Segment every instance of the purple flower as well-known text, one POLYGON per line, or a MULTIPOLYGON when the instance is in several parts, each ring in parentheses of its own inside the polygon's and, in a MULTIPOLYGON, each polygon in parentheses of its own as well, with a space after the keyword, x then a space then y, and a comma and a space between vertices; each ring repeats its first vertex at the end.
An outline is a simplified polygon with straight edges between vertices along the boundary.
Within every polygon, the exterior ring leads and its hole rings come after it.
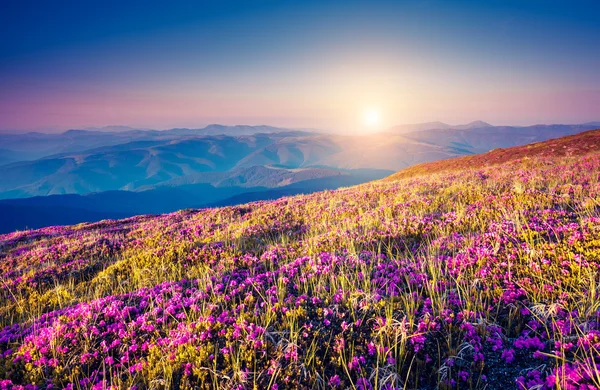
POLYGON ((334 376, 330 378, 329 382, 328 382, 330 386, 336 387, 341 385, 341 381, 339 376, 338 375, 334 375, 334 376))
POLYGON ((502 360, 503 358, 507 364, 508 364, 512 363, 515 359, 514 354, 515 356, 515 351, 512 349, 504 349, 501 355, 502 360))

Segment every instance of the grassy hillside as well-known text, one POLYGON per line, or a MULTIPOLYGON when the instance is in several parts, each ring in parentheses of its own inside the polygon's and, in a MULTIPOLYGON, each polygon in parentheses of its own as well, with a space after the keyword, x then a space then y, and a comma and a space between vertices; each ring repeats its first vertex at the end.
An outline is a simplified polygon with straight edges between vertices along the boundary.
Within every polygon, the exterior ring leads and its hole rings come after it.
POLYGON ((78 388, 212 388, 491 389, 594 389, 600 387, 600 154, 597 147, 583 147, 599 137, 597 131, 570 138, 444 163, 451 170, 434 168, 427 176, 423 165, 418 176, 402 172, 388 180, 337 190, 217 209, 189 210, 155 217, 143 216, 120 220, 0 235, 0 323, 6 327, 0 333, 0 388, 11 388, 13 384, 78 388), (512 157, 492 160, 501 152, 512 157))
POLYGON ((582 156, 600 150, 600 130, 592 130, 578 134, 530 144, 503 149, 495 149, 487 153, 420 164, 404 169, 384 179, 388 181, 398 180, 404 178, 447 171, 468 169, 475 168, 475 169, 497 165, 518 159, 537 157, 544 157, 548 158, 564 156, 582 156))

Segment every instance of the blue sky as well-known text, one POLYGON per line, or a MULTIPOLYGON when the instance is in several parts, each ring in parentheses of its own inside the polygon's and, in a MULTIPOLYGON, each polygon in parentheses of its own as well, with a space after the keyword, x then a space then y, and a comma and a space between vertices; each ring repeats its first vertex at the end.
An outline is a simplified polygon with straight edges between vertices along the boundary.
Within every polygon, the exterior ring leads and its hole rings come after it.
POLYGON ((195 127, 214 122, 353 129, 361 126, 360 117, 365 110, 377 110, 382 116, 381 126, 435 120, 455 123, 481 119, 500 124, 571 123, 598 120, 600 103, 600 2, 587 1, 418 1, 385 2, 321 1, 176 2, 137 2, 13 1, 2 5, 0 29, 4 38, 0 43, 0 129, 65 128, 119 124, 158 128, 180 126, 195 127))

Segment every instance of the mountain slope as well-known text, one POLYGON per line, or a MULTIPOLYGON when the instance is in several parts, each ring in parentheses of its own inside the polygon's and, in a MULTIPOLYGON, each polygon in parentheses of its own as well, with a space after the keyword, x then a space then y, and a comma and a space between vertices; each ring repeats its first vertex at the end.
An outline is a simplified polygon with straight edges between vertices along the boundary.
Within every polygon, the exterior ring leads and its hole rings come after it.
POLYGON ((385 179, 392 181, 415 176, 455 170, 478 169, 501 164, 519 159, 536 157, 545 158, 552 158, 564 156, 581 156, 600 150, 600 128, 578 134, 536 143, 504 149, 496 149, 487 153, 421 164, 410 167, 394 174, 385 179))

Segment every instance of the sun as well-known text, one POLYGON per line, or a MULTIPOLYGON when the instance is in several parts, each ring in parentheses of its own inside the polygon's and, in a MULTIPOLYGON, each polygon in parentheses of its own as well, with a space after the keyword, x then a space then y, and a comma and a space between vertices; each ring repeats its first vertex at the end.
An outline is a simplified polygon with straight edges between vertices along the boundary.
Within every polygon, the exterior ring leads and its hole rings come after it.
POLYGON ((364 126, 370 128, 374 128, 380 125, 381 121, 381 117, 379 111, 375 109, 368 109, 363 112, 363 122, 364 126))

